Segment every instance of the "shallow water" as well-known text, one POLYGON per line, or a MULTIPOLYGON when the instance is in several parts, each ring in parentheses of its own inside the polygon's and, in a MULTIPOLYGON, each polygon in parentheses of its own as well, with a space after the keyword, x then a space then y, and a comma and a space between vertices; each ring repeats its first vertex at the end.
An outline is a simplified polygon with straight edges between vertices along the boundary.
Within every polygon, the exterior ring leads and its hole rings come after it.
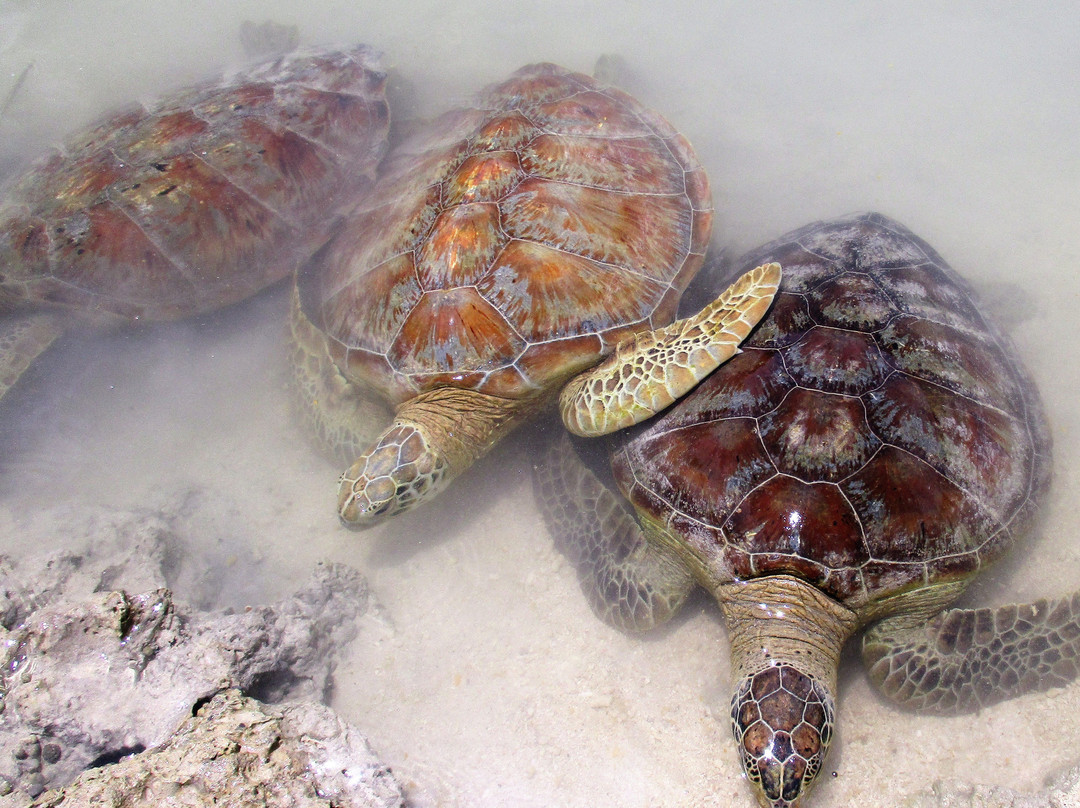
MULTIPOLYGON (((303 43, 364 42, 377 46, 414 89, 421 110, 448 104, 529 61, 552 60, 588 72, 599 53, 622 54, 636 75, 634 91, 689 136, 709 170, 717 213, 716 241, 735 254, 808 221, 873 208, 906 223, 988 293, 1042 390, 1055 438, 1056 475, 1041 534, 1010 563, 978 582, 969 599, 986 603, 1067 591, 1080 584, 1079 514, 1071 501, 1080 473, 1080 350, 1074 335, 1080 298, 1080 111, 1075 89, 1080 78, 1080 18, 1051 4, 990 11, 925 2, 897 4, 683 3, 678 11, 638 2, 569 3, 411 2, 408 7, 313 0, 303 15, 288 3, 130 2, 8 2, 0 7, 0 102, 28 63, 31 68, 0 123, 0 168, 7 169, 113 104, 155 93, 241 62, 237 29, 244 18, 296 23, 303 43)), ((62 545, 81 505, 128 508, 186 499, 188 538, 216 547, 228 567, 230 602, 274 598, 302 579, 320 557, 349 561, 365 571, 381 604, 339 670, 334 705, 364 729, 422 806, 751 805, 727 729, 727 646, 717 610, 702 597, 674 625, 647 638, 625 637, 592 617, 573 574, 538 521, 528 476, 529 452, 521 439, 502 447, 437 506, 360 536, 339 528, 332 508, 337 468, 314 453, 289 418, 281 344, 284 299, 279 292, 202 322, 63 343, 3 410, 4 463, 0 489, 0 551, 20 553, 49 541, 62 545)), ((963 718, 941 719, 906 714, 877 699, 853 657, 841 673, 840 738, 811 805, 892 806, 940 776, 1033 789, 1053 770, 1080 758, 1080 686, 1029 696, 963 718)))

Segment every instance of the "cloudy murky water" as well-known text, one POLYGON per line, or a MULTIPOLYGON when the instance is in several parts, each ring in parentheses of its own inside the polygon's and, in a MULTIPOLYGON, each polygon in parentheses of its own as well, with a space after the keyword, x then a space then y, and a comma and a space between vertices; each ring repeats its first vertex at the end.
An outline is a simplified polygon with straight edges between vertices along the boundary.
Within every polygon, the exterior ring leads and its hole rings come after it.
MULTIPOLYGON (((62 133, 131 98, 145 98, 241 61, 237 28, 245 18, 297 24, 302 43, 366 42, 383 50, 426 110, 451 102, 531 61, 552 60, 588 72, 599 53, 620 53, 634 71, 635 92, 689 135, 711 174, 720 244, 736 253, 814 219, 873 208, 904 222, 986 290, 1041 387, 1055 434, 1056 477, 1043 532, 1017 560, 981 581, 972 598, 991 602, 1063 591, 1080 586, 1080 519, 1072 494, 1080 482, 1080 347, 1080 138, 1080 18, 1052 5, 944 11, 941 4, 646 3, 489 2, 382 4, 312 0, 302 15, 292 3, 126 2, 6 2, 0 6, 0 103, 30 65, 0 122, 0 168, 8 170, 62 133)), ((143 333, 64 341, 3 410, 0 550, 19 553, 49 537, 60 546, 77 527, 80 507, 157 507, 183 501, 187 539, 212 547, 229 569, 230 601, 275 597, 303 578, 319 557, 348 561, 364 570, 382 604, 339 670, 334 705, 362 728, 424 806, 665 806, 750 805, 727 729, 727 646, 717 610, 701 598, 672 626, 647 638, 627 638, 595 620, 580 595, 572 569, 553 550, 531 499, 527 448, 514 440, 485 462, 438 505, 361 536, 339 529, 332 507, 337 469, 314 453, 289 418, 281 340, 285 300, 279 291, 220 316, 143 333)), ((1080 758, 1080 686, 1024 698, 958 719, 927 718, 900 712, 875 697, 852 657, 841 674, 840 739, 812 804, 889 806, 941 776, 1034 789, 1054 770, 1080 758)))

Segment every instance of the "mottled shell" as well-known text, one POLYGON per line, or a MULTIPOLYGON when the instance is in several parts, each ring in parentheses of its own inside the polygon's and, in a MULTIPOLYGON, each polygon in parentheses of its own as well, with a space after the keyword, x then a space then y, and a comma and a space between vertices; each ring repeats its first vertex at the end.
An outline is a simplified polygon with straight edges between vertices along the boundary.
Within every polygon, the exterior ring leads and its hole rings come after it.
POLYGON ((781 262, 785 275, 773 308, 736 357, 616 454, 612 465, 620 488, 639 508, 669 523, 717 582, 783 572, 799 576, 855 609, 895 591, 933 581, 966 578, 1000 555, 1024 529, 1049 476, 1049 440, 1039 400, 1006 340, 979 315, 967 286, 926 243, 895 222, 874 214, 805 227, 745 257, 745 268, 769 261, 781 262))
POLYGON ((629 333, 671 321, 683 289, 700 267, 712 223, 707 177, 688 144, 667 122, 623 92, 553 65, 535 65, 484 92, 475 107, 450 112, 411 134, 391 151, 377 186, 328 247, 319 253, 299 279, 301 300, 307 317, 327 334, 332 356, 350 379, 377 389, 394 404, 433 387, 453 385, 511 398, 530 397, 594 362, 629 333))
POLYGON ((178 318, 235 302, 290 273, 326 239, 331 211, 372 183, 375 167, 384 153, 389 120, 379 59, 364 47, 344 52, 294 54, 220 82, 182 91, 148 108, 138 107, 115 115, 79 135, 12 184, 0 205, 0 312, 33 305, 68 308, 95 319, 178 318))

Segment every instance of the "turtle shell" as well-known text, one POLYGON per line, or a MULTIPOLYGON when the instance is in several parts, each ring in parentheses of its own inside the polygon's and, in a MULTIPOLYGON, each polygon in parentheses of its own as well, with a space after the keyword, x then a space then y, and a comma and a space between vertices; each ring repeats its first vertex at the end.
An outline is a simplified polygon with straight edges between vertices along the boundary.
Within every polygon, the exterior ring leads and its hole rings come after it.
POLYGON ((746 256, 745 267, 778 260, 785 274, 773 308, 735 357, 668 412, 633 437, 613 456, 613 470, 620 489, 638 508, 671 525, 715 583, 778 573, 794 574, 855 609, 893 592, 936 581, 965 579, 999 556, 1024 530, 1049 477, 1049 439, 1041 405, 1008 342, 977 311, 969 288, 926 243, 893 221, 871 214, 802 228, 746 256))
POLYGON ((175 319, 235 302, 292 272, 326 239, 331 210, 372 184, 376 164, 384 154, 389 118, 384 92, 385 77, 376 54, 362 47, 343 52, 293 54, 215 83, 182 91, 151 106, 125 110, 70 139, 64 148, 34 166, 8 189, 0 209, 0 312, 31 305, 67 308, 96 319, 175 319))
POLYGON ((666 323, 674 317, 681 293, 701 265, 711 226, 711 202, 706 176, 687 141, 664 120, 625 93, 548 63, 524 68, 503 83, 486 89, 473 107, 452 111, 417 129, 391 150, 375 188, 297 279, 305 316, 327 335, 331 356, 350 379, 378 390, 394 405, 435 386, 454 385, 509 398, 524 398, 542 392, 574 372, 592 364, 632 332, 666 323))

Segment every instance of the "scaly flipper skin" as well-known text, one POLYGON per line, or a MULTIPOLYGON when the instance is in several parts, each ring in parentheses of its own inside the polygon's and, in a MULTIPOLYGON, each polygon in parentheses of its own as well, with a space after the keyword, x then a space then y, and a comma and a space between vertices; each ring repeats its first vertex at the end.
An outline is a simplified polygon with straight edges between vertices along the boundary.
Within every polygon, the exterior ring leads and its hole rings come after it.
POLYGON ((969 712, 1024 693, 1043 690, 1072 682, 1080 673, 1080 593, 1053 600, 1043 599, 1033 603, 992 608, 949 610, 918 626, 901 616, 880 621, 867 632, 863 641, 863 660, 875 684, 886 696, 910 708, 945 714, 969 712))
POLYGON ((563 432, 543 454, 534 474, 535 491, 546 522, 559 547, 577 567, 582 588, 590 604, 601 619, 625 631, 643 631, 666 622, 682 605, 694 584, 690 572, 678 557, 646 539, 627 502, 603 484, 591 470, 579 460, 568 436, 563 432))
POLYGON ((2 398, 34 360, 52 344, 65 330, 62 317, 51 313, 41 313, 24 316, 6 318, 0 325, 0 398, 2 398))
POLYGON ((560 394, 560 410, 564 424, 573 433, 580 436, 595 437, 634 425, 665 409, 696 386, 701 380, 734 355, 741 343, 769 308, 781 280, 781 266, 770 262, 744 274, 718 298, 699 313, 657 330, 640 334, 619 344, 614 352, 602 363, 571 380, 560 394))
POLYGON ((292 376, 292 390, 295 407, 310 432, 325 452, 343 463, 350 463, 376 439, 380 427, 390 420, 392 413, 385 405, 375 399, 374 394, 350 382, 330 358, 326 335, 311 324, 300 307, 297 291, 294 286, 291 302, 288 333, 292 376))

